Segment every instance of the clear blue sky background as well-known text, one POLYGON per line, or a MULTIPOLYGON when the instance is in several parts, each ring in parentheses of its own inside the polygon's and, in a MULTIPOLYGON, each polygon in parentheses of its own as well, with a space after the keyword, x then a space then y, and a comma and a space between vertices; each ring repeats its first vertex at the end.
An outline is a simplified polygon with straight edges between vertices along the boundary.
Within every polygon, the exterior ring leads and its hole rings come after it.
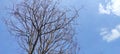
MULTIPOLYGON (((80 16, 78 20, 76 21, 80 24, 75 28, 77 33, 78 34, 76 34, 80 48, 81 48, 80 50, 80 54, 120 54, 120 38, 116 39, 113 41, 108 42, 105 40, 103 40, 103 36, 101 35, 100 35, 102 27, 103 28, 107 28, 111 30, 115 28, 116 26, 120 24, 120 16, 118 16, 114 14, 100 14, 99 11, 99 5, 100 3, 105 4, 107 3, 103 0, 66 0, 62 2, 63 4, 64 5, 72 7, 81 8, 81 6, 85 6, 80 10, 80 16)), ((7 30, 6 27, 2 21, 0 21, 0 54, 18 54, 22 52, 22 51, 19 47, 14 37, 15 36, 10 35, 7 30)), ((5 15, 7 18, 6 11, 6 7, 11 5, 11 0, 0 0, 0 19, 3 19, 5 15)))

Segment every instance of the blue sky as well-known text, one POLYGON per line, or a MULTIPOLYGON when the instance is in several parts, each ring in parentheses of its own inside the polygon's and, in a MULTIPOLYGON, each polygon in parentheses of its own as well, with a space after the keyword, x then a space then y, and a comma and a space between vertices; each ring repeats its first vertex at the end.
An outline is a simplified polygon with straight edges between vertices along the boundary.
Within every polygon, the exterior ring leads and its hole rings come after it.
MULTIPOLYGON (((78 43, 81 49, 80 52, 80 54, 120 54, 120 24, 120 0, 66 0, 62 1, 62 3, 63 5, 77 8, 81 8, 82 5, 83 7, 80 11, 80 17, 77 19, 78 25, 74 25, 76 26, 75 30, 76 28, 76 33, 78 34, 76 34, 78 41, 78 43)), ((0 22, 0 37, 1 35, 0 40, 0 54, 17 54, 22 51, 21 50, 18 45, 14 37, 15 36, 13 36, 8 33, 6 28, 3 22, 1 20, 0 22)), ((6 8, 4 7, 8 6, 6 7, 10 6, 11 2, 10 0, 0 0, 0 6, 1 4, 0 11, 0 19, 2 19, 4 15, 5 16, 7 17, 6 14, 6 8)))

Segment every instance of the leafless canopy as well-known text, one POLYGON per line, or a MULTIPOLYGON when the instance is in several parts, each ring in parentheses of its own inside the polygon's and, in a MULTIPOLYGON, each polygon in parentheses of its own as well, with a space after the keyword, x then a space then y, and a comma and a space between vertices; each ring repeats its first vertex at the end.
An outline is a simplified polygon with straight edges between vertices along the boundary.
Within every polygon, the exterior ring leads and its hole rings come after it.
POLYGON ((76 54, 77 49, 76 44, 74 40, 74 32, 73 27, 71 22, 76 18, 78 17, 78 12, 75 10, 72 11, 67 9, 63 9, 58 5, 59 3, 55 1, 51 0, 23 0, 21 3, 17 4, 14 7, 12 11, 12 19, 11 17, 9 22, 9 20, 7 20, 7 24, 10 32, 15 35, 18 39, 18 42, 21 47, 29 54, 76 54))

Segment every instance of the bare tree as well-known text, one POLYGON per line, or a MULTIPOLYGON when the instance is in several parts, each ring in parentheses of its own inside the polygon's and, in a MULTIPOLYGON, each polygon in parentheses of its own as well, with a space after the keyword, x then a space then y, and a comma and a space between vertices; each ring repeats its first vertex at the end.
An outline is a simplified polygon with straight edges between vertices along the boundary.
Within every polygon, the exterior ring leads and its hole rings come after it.
POLYGON ((72 23, 74 19, 78 17, 78 11, 76 10, 67 9, 63 9, 59 6, 59 2, 58 2, 54 0, 24 0, 20 3, 13 7, 11 14, 13 17, 9 18, 11 19, 6 21, 10 32, 15 35, 18 39, 18 42, 20 46, 21 47, 29 54, 76 54, 78 48, 77 47, 76 48, 77 44, 74 40, 74 29, 72 23))

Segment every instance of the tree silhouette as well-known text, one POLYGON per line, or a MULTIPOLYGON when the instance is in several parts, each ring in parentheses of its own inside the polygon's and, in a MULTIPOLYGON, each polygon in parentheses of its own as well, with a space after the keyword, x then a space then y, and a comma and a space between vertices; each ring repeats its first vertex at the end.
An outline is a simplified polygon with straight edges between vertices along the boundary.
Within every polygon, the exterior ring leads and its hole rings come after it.
POLYGON ((24 0, 20 3, 15 5, 12 10, 11 13, 11 15, 14 17, 8 18, 11 20, 7 20, 6 23, 8 27, 10 32, 15 35, 18 39, 18 42, 21 48, 22 48, 29 54, 76 54, 76 53, 78 49, 77 44, 74 40, 74 29, 72 23, 74 19, 78 17, 78 12, 77 10, 67 9, 62 9, 57 1, 53 0, 24 0))

